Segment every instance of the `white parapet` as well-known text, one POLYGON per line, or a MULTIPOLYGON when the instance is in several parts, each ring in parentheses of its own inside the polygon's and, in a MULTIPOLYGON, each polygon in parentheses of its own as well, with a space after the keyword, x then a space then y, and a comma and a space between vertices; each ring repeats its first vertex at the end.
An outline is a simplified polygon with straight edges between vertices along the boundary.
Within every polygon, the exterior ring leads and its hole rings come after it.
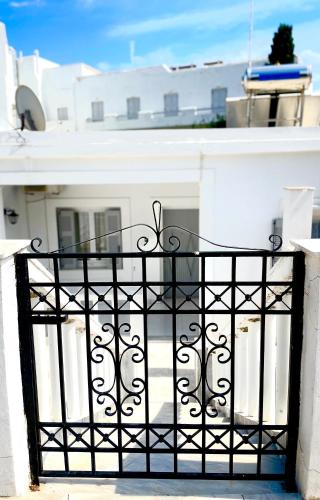
POLYGON ((283 208, 283 230, 282 234, 283 240, 283 250, 290 248, 290 240, 311 238, 313 206, 314 187, 284 187, 283 208))
POLYGON ((27 246, 30 242, 24 241, 14 241, 6 240, 0 242, 0 382, 0 496, 19 496, 25 494, 28 488, 29 478, 29 466, 26 425, 23 402, 19 347, 18 322, 16 292, 16 286, 14 260, 14 254, 27 246))
POLYGON ((301 371, 300 414, 296 477, 298 485, 304 499, 309 500, 320 498, 320 434, 319 430, 320 414, 320 239, 315 240, 300 240, 292 242, 296 250, 304 251, 306 258, 306 269, 304 301, 303 342, 301 371))

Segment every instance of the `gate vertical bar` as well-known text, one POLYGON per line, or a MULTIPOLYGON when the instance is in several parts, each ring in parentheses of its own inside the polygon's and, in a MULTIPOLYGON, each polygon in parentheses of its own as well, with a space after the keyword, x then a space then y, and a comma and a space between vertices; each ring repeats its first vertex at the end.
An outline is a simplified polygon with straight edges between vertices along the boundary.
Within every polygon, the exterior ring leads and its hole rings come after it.
POLYGON ((177 343, 176 320, 176 256, 172 256, 172 340, 173 362, 173 408, 174 432, 174 472, 176 475, 178 471, 177 448, 178 439, 177 437, 178 433, 177 426, 178 422, 177 395, 177 348, 176 341, 177 343))
POLYGON ((118 284, 117 273, 117 258, 113 256, 112 259, 112 266, 113 288, 114 310, 114 321, 115 343, 115 366, 116 388, 116 406, 117 414, 118 436, 118 457, 119 473, 123 472, 122 438, 121 419, 121 376, 120 353, 120 345, 119 322, 118 295, 117 282, 118 284))
POLYGON ((205 301, 205 285, 206 281, 205 272, 205 258, 203 255, 201 258, 201 311, 202 309, 201 318, 201 417, 202 421, 201 425, 202 429, 202 440, 201 465, 202 475, 205 475, 206 465, 206 456, 205 452, 206 440, 206 324, 205 301))
POLYGON ((149 386, 148 363, 148 321, 147 312, 148 308, 147 301, 147 284, 146 258, 144 255, 142 258, 142 272, 143 294, 143 317, 144 339, 144 352, 145 360, 144 358, 145 384, 145 412, 146 446, 146 470, 148 474, 150 471, 150 453, 149 449, 150 445, 149 410, 149 386))
POLYGON ((15 258, 17 289, 18 317, 21 370, 23 393, 23 398, 27 424, 29 456, 31 479, 31 483, 35 485, 39 485, 39 474, 42 467, 42 459, 38 444, 40 441, 38 425, 39 419, 39 413, 37 395, 37 386, 35 364, 35 357, 33 339, 33 330, 31 320, 31 306, 29 284, 28 262, 24 254, 18 254, 15 258))
POLYGON ((257 469, 257 474, 260 475, 261 474, 262 440, 263 414, 264 392, 264 373, 265 351, 265 331, 266 309, 266 292, 267 270, 267 257, 263 255, 262 260, 261 292, 261 306, 260 343, 260 361, 259 384, 259 402, 258 417, 259 435, 258 446, 257 469))
MULTIPOLYGON (((95 448, 94 447, 94 427, 93 429, 94 421, 93 399, 92 388, 92 376, 91 353, 91 340, 90 317, 89 288, 88 269, 88 262, 86 257, 83 260, 84 294, 85 304, 85 318, 86 340, 87 367, 88 403, 89 412, 90 428, 90 437, 91 449, 95 448)), ((95 455, 94 451, 91 451, 91 464, 92 472, 96 471, 95 455)))
POLYGON ((305 270, 305 257, 303 252, 296 252, 293 258, 292 297, 291 329, 290 338, 289 384, 288 393, 288 439, 287 443, 286 478, 286 486, 289 491, 296 491, 296 486, 295 481, 296 459, 299 425, 300 393, 301 359, 303 336, 303 310, 304 292, 305 270))
MULTIPOLYGON (((61 417, 63 426, 62 430, 63 436, 65 470, 69 473, 69 462, 67 449, 68 445, 67 437, 66 422, 67 421, 66 414, 65 386, 64 381, 64 357, 63 352, 62 331, 61 322, 57 321, 57 336, 58 358, 59 381, 60 393, 61 413, 61 417)), ((56 306, 56 315, 58 321, 61 315, 60 300, 60 287, 59 270, 58 259, 54 258, 53 262, 54 266, 54 283, 56 306)))
POLYGON ((231 477, 233 475, 234 467, 234 459, 233 455, 234 447, 234 426, 235 422, 234 413, 235 387, 235 358, 236 360, 235 351, 235 331, 236 297, 236 258, 234 255, 231 259, 231 349, 231 356, 230 379, 231 386, 230 403, 230 448, 229 469, 229 473, 231 477))

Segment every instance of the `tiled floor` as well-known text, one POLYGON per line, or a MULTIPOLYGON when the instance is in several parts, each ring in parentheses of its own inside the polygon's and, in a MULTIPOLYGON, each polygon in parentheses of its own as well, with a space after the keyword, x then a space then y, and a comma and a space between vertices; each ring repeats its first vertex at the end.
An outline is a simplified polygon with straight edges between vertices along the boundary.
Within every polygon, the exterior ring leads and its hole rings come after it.
POLYGON ((21 500, 125 500, 185 500, 207 499, 278 500, 301 500, 300 495, 295 493, 285 493, 282 483, 275 481, 208 481, 194 480, 190 481, 174 480, 125 479, 105 480, 88 479, 80 481, 60 480, 51 479, 41 484, 40 492, 31 492, 21 500))
MULTIPOLYGON (((283 483, 276 481, 236 481, 202 480, 110 479, 79 479, 72 481, 68 479, 48 479, 41 485, 40 492, 30 493, 25 500, 96 500, 114 499, 139 500, 183 500, 208 499, 277 500, 300 500, 299 494, 285 494, 283 483)), ((150 420, 154 423, 167 423, 172 422, 173 407, 172 384, 172 346, 170 342, 161 340, 155 340, 149 344, 149 353, 150 367, 149 381, 150 399, 149 404, 150 420)), ((208 455, 206 466, 208 472, 212 468, 214 472, 228 472, 229 455, 208 455)), ((198 456, 185 454, 179 461, 179 467, 184 467, 183 472, 198 472, 202 462, 198 456)), ((240 455, 235 460, 235 467, 240 468, 235 472, 254 472, 256 467, 256 458, 253 454, 253 463, 250 455, 240 455)), ((143 470, 142 456, 128 452, 123 457, 126 470, 143 470)), ((153 467, 157 470, 171 470, 172 466, 166 454, 157 454, 154 458, 153 467)), ((266 472, 276 472, 281 464, 280 457, 265 456, 263 464, 266 472)), ((196 370, 186 362, 179 369, 179 376, 188 378, 191 385, 195 383, 196 370)), ((178 421, 183 423, 190 422, 190 405, 183 405, 179 402, 177 406, 178 421)), ((136 422, 144 422, 145 415, 143 405, 138 405, 135 409, 136 422)), ((81 462, 73 464, 76 470, 84 470, 83 454, 73 453, 73 459, 81 462)), ((215 423, 223 423, 226 418, 220 415, 215 418, 215 423)), ((105 461, 113 453, 105 454, 100 454, 105 461)), ((105 470, 112 470, 108 464, 104 463, 105 470)), ((139 365, 134 377, 142 376, 138 371, 139 365)), ((50 453, 46 459, 50 461, 50 453)))

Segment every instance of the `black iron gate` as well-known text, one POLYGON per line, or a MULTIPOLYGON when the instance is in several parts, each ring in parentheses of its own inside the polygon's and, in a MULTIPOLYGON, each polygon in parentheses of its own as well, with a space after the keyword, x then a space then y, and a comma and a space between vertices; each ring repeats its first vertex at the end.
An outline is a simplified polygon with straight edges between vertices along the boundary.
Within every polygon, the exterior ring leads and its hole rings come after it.
POLYGON ((27 417, 32 477, 35 484, 41 476, 96 477, 115 477, 285 479, 289 487, 294 487, 295 459, 297 442, 304 272, 304 254, 276 251, 221 248, 217 244, 214 252, 205 251, 185 254, 179 246, 179 227, 169 241, 162 238, 160 203, 154 202, 155 228, 144 225, 151 234, 138 239, 138 252, 115 254, 96 254, 74 253, 72 248, 41 254, 35 246, 41 242, 35 239, 31 245, 35 253, 16 255, 16 263, 22 369, 25 408, 27 417), (186 258, 199 267, 199 281, 177 281, 178 260, 186 258), (64 270, 61 259, 77 259, 77 272, 64 270), (163 259, 169 259, 172 272, 169 280, 162 279, 163 259), (53 276, 34 268, 34 261, 44 263, 53 276), (90 264, 95 258, 105 262, 98 270, 90 264), (287 269, 285 276, 276 271, 282 267, 287 269), (275 256, 281 257, 270 272, 275 256))

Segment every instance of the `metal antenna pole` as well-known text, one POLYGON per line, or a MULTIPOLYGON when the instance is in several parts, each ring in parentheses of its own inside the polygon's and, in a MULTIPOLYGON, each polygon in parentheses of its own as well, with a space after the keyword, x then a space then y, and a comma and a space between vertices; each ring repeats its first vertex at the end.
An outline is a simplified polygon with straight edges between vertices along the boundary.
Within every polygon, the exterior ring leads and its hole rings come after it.
POLYGON ((254 0, 249 0, 249 26, 248 47, 248 65, 250 69, 252 66, 252 49, 253 39, 254 19, 254 0))

